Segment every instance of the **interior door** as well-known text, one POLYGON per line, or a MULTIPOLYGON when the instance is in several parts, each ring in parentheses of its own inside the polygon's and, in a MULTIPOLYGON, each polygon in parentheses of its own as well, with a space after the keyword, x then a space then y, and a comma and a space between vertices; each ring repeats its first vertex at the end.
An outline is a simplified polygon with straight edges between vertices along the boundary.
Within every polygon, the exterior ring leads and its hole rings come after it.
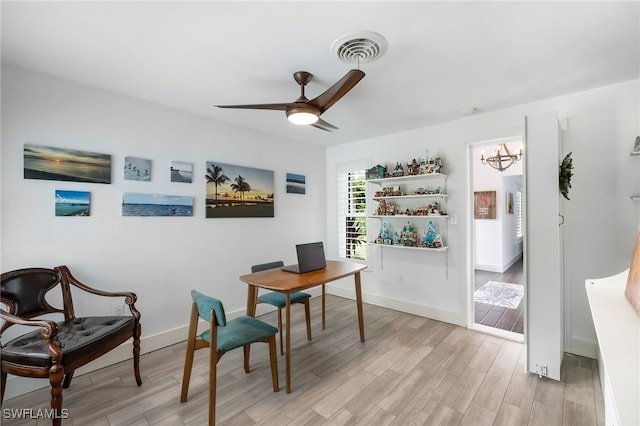
POLYGON ((561 265, 561 235, 559 227, 560 201, 558 172, 559 168, 559 125, 557 112, 553 111, 537 115, 525 117, 525 128, 526 150, 524 158, 526 194, 525 211, 525 271, 527 286, 527 319, 526 328, 527 350, 527 371, 560 381, 560 370, 564 348, 563 284, 561 265))

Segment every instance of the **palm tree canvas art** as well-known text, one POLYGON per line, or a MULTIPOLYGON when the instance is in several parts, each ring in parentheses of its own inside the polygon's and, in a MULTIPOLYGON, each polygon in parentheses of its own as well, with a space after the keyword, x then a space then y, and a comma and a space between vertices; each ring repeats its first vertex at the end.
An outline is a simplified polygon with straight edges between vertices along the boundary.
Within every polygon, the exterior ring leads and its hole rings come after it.
POLYGON ((274 217, 274 171, 232 165, 207 161, 206 166, 206 218, 247 217, 274 217))

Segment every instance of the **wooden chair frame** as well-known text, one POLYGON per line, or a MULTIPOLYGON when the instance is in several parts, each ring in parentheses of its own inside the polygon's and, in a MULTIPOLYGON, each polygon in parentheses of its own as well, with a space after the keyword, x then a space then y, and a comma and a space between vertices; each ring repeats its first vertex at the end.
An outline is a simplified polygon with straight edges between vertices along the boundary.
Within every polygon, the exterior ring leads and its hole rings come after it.
POLYGON ((69 387, 75 370, 112 350, 133 337, 133 357, 135 378, 138 386, 142 384, 139 367, 141 326, 139 311, 135 308, 136 294, 131 292, 108 292, 92 288, 74 278, 67 266, 62 265, 53 269, 41 268, 28 268, 2 273, 1 278, 3 292, 0 301, 8 310, 0 309, 0 317, 4 322, 0 329, 1 333, 13 325, 41 328, 40 337, 44 340, 50 359, 48 365, 30 365, 7 361, 3 356, 1 364, 1 391, 0 402, 4 399, 7 378, 8 374, 33 378, 48 378, 51 385, 51 407, 54 412, 53 425, 60 425, 62 418, 62 390, 69 387), (71 292, 71 286, 98 296, 111 297, 123 297, 134 321, 132 329, 124 329, 103 338, 103 346, 84 354, 69 362, 65 360, 65 350, 58 343, 60 329, 66 327, 74 321, 93 317, 76 318, 71 292), (12 285, 12 280, 26 280, 29 275, 44 277, 49 274, 51 283, 42 282, 33 286, 33 291, 37 291, 37 295, 30 294, 31 298, 30 305, 25 308, 25 302, 21 302, 14 291, 9 291, 8 286, 13 285, 12 290, 23 284, 12 285), (52 307, 45 299, 46 294, 58 286, 62 287, 63 309, 52 307), (64 321, 57 323, 52 320, 39 320, 34 318, 53 313, 64 314, 64 321))
MULTIPOLYGON (((182 385, 181 392, 180 402, 186 402, 188 397, 188 392, 194 357, 195 351, 201 349, 210 348, 209 365, 209 396, 208 425, 215 426, 216 404, 217 370, 217 363, 226 352, 217 348, 217 330, 218 326, 214 309, 210 311, 209 329, 211 342, 216 342, 211 344, 199 336, 197 332, 199 315, 197 304, 193 301, 190 318, 182 385)), ((269 351, 273 388, 274 392, 279 392, 279 383, 277 367, 277 357, 275 335, 272 335, 267 338, 256 341, 269 344, 269 351)), ((250 372, 249 352, 250 345, 243 346, 244 356, 244 368, 246 374, 250 372)))

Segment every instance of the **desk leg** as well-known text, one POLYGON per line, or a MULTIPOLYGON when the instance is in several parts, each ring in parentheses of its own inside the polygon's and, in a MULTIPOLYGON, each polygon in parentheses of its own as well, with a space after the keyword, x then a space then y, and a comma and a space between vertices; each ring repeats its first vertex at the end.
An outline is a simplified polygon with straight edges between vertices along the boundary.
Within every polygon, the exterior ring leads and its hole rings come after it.
POLYGON ((286 370, 286 393, 291 393, 291 348, 290 325, 290 292, 286 292, 286 307, 285 305, 286 313, 286 370))
POLYGON ((258 287, 253 285, 248 285, 247 308, 246 313, 247 311, 247 316, 255 317, 258 291, 258 287))
POLYGON ((354 275, 356 298, 357 305, 360 336, 361 342, 365 342, 364 326, 363 309, 362 295, 361 290, 361 284, 360 273, 359 271, 354 275))
MULTIPOLYGON (((247 308, 247 316, 255 317, 258 291, 258 286, 248 285, 247 308)), ((250 345, 244 346, 245 358, 244 356, 245 364, 245 371, 248 371, 249 366, 248 362, 250 355, 250 345)))
POLYGON ((325 284, 322 284, 322 329, 325 329, 326 325, 325 320, 325 306, 326 308, 325 301, 325 284))

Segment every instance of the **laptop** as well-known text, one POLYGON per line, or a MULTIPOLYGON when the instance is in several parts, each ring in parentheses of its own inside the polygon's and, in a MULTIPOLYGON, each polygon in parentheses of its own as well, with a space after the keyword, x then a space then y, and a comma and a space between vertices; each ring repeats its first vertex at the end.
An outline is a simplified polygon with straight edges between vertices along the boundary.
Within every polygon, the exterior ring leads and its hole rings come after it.
POLYGON ((296 245, 298 264, 294 265, 289 265, 282 268, 283 271, 301 274, 312 271, 325 268, 326 264, 324 250, 322 242, 316 242, 310 243, 296 245))

